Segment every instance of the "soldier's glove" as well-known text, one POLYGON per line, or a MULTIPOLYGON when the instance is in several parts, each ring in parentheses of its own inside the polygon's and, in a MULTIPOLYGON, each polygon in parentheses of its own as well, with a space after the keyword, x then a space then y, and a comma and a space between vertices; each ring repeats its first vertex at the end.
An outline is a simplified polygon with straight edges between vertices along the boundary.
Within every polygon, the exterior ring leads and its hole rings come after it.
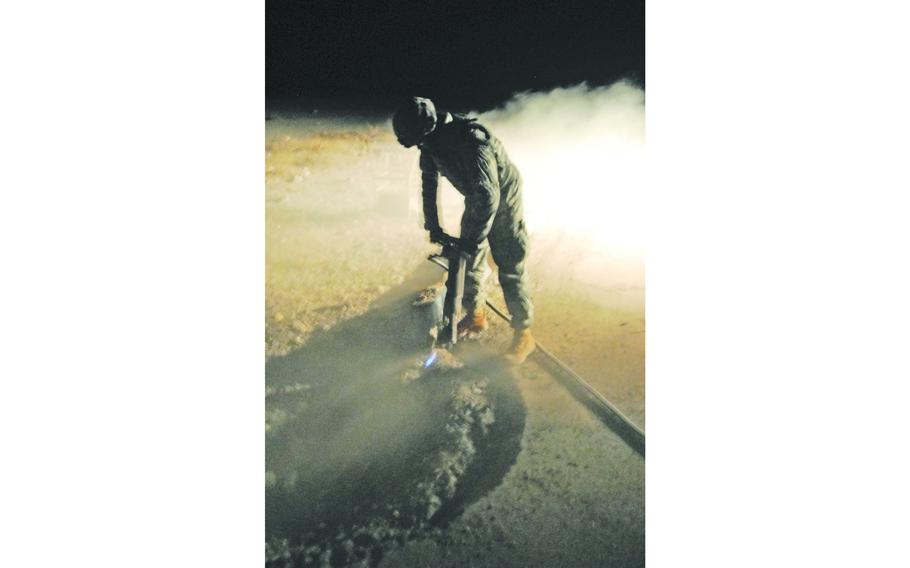
POLYGON ((459 251, 466 255, 473 256, 477 254, 479 250, 482 243, 476 243, 467 241, 463 239, 458 239, 458 247, 459 251))
POLYGON ((437 227, 429 229, 429 238, 431 243, 438 244, 444 244, 445 233, 441 228, 437 227))

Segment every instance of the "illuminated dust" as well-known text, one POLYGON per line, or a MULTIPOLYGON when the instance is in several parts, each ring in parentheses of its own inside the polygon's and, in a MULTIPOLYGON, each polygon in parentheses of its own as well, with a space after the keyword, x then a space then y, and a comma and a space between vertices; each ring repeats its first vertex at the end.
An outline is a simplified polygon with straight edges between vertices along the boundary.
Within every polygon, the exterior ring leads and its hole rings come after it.
MULTIPOLYGON (((488 312, 491 328, 477 340, 458 344, 455 353, 432 349, 433 301, 444 274, 425 257, 435 251, 422 228, 416 151, 403 150, 391 136, 387 114, 274 114, 266 124, 266 563, 271 566, 642 566, 644 561, 644 460, 568 394, 533 357, 517 371, 504 366, 496 356, 511 339, 507 325, 488 312)), ((526 180, 527 213, 532 245, 529 266, 537 312, 534 335, 602 392, 636 423, 644 426, 644 298, 639 196, 623 193, 636 187, 643 99, 630 87, 621 84, 612 90, 579 88, 515 99, 512 105, 481 117, 503 141, 526 180), (581 139, 608 152, 593 163, 589 151, 563 156, 558 164, 573 171, 562 182, 538 173, 541 148, 558 145, 567 132, 552 128, 552 97, 559 96, 583 117, 589 103, 598 108, 597 121, 612 134, 598 143, 595 130, 587 129, 581 139), (568 219, 576 209, 585 209, 574 224, 568 219), (611 178, 610 155, 620 162, 611 178), (599 219, 590 212, 595 206, 606 212, 599 219), (592 186, 604 188, 592 203, 592 186)), ((443 223, 456 228, 461 207, 457 194, 443 184, 443 223)), ((491 277, 490 299, 502 307, 502 292, 491 277)))

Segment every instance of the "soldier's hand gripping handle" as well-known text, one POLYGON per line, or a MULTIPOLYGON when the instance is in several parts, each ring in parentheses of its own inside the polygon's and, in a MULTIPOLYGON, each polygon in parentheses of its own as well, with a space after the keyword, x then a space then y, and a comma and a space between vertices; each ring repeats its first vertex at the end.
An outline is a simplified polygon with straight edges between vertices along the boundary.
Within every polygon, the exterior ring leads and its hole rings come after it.
POLYGON ((437 227, 429 230, 429 238, 431 243, 443 245, 447 236, 442 229, 437 227))

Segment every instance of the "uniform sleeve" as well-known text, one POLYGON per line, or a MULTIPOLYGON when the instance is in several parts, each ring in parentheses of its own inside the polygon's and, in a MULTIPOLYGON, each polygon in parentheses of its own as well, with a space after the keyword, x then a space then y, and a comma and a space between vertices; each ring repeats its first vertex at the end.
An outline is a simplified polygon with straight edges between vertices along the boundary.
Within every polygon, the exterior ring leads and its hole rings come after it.
POLYGON ((477 146, 473 158, 468 162, 470 186, 470 190, 465 199, 465 209, 461 225, 461 239, 472 245, 478 246, 487 238, 493 223, 500 199, 500 191, 496 159, 492 147, 487 144, 477 146))
POLYGON ((422 184, 422 203, 425 221, 424 228, 429 231, 440 229, 438 213, 438 207, 437 194, 439 174, 435 164, 429 155, 425 152, 421 150, 420 159, 420 164, 422 184))

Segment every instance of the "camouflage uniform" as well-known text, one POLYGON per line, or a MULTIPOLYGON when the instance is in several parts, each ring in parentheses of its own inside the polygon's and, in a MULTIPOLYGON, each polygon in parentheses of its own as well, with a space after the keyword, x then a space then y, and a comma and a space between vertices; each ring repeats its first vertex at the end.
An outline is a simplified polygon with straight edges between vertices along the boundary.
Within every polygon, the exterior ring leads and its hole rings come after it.
POLYGON ((437 205, 438 178, 442 173, 465 198, 465 211, 461 221, 461 240, 477 250, 468 261, 463 306, 469 312, 483 306, 485 299, 484 283, 489 273, 486 258, 488 248, 499 270, 499 279, 512 320, 512 327, 519 330, 529 328, 534 317, 525 265, 529 248, 529 241, 523 218, 520 173, 509 159, 501 142, 484 127, 470 119, 445 113, 440 116, 439 124, 420 144, 420 161, 425 228, 432 232, 440 230, 437 205))

